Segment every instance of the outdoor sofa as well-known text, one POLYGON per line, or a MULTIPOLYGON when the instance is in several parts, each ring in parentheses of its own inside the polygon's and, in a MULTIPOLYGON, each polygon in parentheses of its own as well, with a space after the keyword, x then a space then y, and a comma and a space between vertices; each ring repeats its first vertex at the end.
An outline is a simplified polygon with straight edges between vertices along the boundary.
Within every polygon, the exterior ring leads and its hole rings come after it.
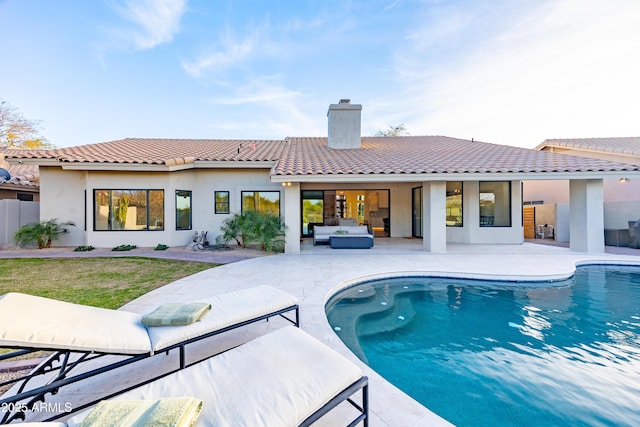
POLYGON ((353 226, 337 225, 339 226, 315 226, 313 233, 313 244, 314 246, 320 243, 326 243, 331 244, 332 235, 339 238, 335 239, 343 244, 338 244, 332 245, 332 247, 349 248, 369 248, 373 247, 374 239, 367 226, 361 226, 357 225, 353 226))
POLYGON ((171 373, 186 368, 186 345, 252 323, 278 316, 297 326, 299 325, 299 306, 294 296, 270 286, 259 286, 252 288, 204 298, 199 300, 211 305, 211 311, 199 321, 183 326, 146 327, 142 322, 142 315, 128 311, 104 309, 18 293, 10 293, 0 296, 0 349, 21 349, 7 354, 0 354, 0 361, 12 358, 17 355, 43 350, 54 351, 53 355, 45 359, 34 371, 20 378, 1 382, 0 386, 12 385, 11 389, 0 397, 0 407, 12 409, 0 411, 0 424, 22 419, 39 402, 44 402, 47 395, 58 393, 61 388, 86 379, 148 358, 158 354, 168 354, 174 350, 179 352, 179 364, 171 373), (108 355, 118 355, 124 357, 110 358, 104 363, 87 363, 108 355), (86 366, 95 367, 87 371, 86 366))

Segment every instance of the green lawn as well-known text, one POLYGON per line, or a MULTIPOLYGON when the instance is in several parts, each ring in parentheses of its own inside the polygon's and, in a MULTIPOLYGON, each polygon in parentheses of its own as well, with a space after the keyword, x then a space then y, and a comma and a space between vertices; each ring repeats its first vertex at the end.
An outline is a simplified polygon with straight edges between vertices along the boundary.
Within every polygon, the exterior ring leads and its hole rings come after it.
POLYGON ((14 259, 0 259, 0 295, 9 292, 19 292, 82 304, 114 309, 152 290, 192 274, 217 266, 218 264, 134 257, 119 258, 33 259, 28 258, 14 259))

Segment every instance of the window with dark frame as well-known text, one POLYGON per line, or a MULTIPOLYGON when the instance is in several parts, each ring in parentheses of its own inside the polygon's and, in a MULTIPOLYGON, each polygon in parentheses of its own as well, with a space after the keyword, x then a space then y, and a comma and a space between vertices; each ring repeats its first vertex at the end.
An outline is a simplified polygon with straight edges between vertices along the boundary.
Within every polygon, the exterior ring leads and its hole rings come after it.
POLYGON ((449 227, 463 227, 463 181, 448 181, 446 184, 446 225, 449 227))
POLYGON ((34 197, 33 193, 17 193, 16 198, 21 201, 34 201, 34 197))
POLYGON ((192 192, 188 190, 176 190, 176 230, 192 230, 192 192))
POLYGON ((241 191, 241 204, 242 212, 249 211, 254 211, 262 213, 267 213, 279 217, 280 215, 280 191, 241 191))
POLYGON ((479 191, 480 195, 479 200, 480 204, 479 208, 480 214, 479 223, 480 227, 511 227, 511 181, 487 182, 481 181, 479 184, 479 191))
POLYGON ((214 198, 215 210, 215 214, 230 214, 230 206, 229 199, 230 201, 229 191, 215 191, 214 198))
POLYGON ((164 190, 116 189, 94 189, 94 209, 93 222, 95 231, 151 231, 164 230, 164 190))

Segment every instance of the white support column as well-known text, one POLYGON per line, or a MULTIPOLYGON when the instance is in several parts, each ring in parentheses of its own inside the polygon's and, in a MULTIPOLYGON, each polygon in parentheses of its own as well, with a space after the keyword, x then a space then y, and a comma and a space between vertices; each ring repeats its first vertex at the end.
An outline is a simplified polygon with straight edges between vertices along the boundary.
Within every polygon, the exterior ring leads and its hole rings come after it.
POLYGON ((300 199, 300 183, 293 182, 288 185, 284 186, 284 218, 286 226, 285 249, 285 253, 294 254, 300 254, 301 222, 300 199))
POLYGON ((423 250, 429 252, 438 252, 442 253, 446 252, 446 241, 447 237, 446 230, 446 181, 434 181, 432 182, 423 182, 422 190, 423 230, 423 250))
POLYGON ((604 253, 604 226, 603 183, 603 179, 593 179, 591 180, 570 180, 570 249, 574 251, 593 253, 604 253))

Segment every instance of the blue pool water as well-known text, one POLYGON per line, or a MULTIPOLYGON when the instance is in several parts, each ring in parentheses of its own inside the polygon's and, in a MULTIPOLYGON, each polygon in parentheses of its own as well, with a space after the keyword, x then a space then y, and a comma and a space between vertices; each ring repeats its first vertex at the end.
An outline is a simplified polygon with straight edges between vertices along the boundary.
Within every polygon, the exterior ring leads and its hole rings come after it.
POLYGON ((437 414, 459 426, 640 426, 640 267, 610 266, 586 266, 578 268, 574 277, 566 281, 549 283, 517 283, 437 278, 401 278, 372 281, 351 287, 334 296, 326 306, 329 322, 343 341, 358 357, 391 382, 437 414))

